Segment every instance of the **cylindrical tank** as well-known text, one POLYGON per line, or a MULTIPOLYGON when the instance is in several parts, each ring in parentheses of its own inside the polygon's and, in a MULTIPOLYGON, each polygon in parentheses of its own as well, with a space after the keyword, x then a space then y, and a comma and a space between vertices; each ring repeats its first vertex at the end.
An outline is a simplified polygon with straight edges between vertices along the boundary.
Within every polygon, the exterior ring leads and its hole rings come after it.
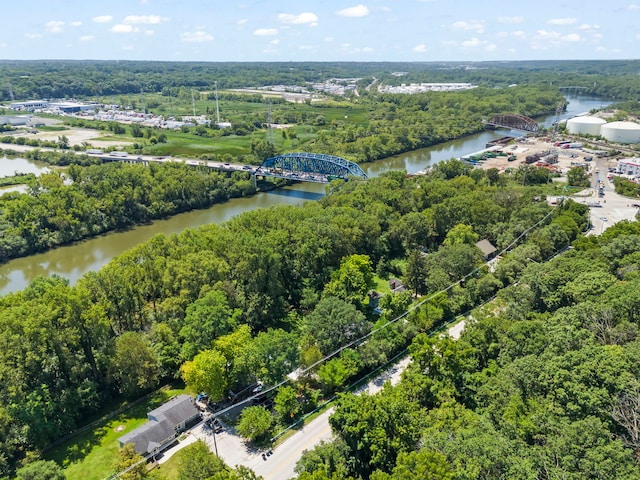
POLYGON ((640 125, 633 122, 622 121, 618 122, 613 122, 602 125, 600 135, 609 141, 618 143, 631 144, 640 143, 640 125))
POLYGON ((606 124, 606 120, 597 117, 589 116, 579 116, 567 120, 566 125, 568 133, 580 135, 587 135, 599 136, 602 124, 606 124))

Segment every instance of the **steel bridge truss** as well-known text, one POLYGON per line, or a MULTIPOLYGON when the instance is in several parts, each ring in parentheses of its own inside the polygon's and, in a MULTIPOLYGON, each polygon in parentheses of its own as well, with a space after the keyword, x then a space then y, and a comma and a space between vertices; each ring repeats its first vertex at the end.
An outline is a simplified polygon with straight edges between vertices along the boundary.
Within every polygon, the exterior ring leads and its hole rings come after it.
POLYGON ((327 183, 335 179, 347 180, 351 177, 366 179, 367 175, 357 164, 339 157, 329 155, 304 152, 289 153, 266 159, 259 168, 255 171, 255 175, 260 175, 299 181, 322 183, 327 183))
POLYGON ((540 127, 536 121, 527 116, 516 114, 495 114, 486 124, 496 127, 502 127, 536 133, 539 131, 540 127))

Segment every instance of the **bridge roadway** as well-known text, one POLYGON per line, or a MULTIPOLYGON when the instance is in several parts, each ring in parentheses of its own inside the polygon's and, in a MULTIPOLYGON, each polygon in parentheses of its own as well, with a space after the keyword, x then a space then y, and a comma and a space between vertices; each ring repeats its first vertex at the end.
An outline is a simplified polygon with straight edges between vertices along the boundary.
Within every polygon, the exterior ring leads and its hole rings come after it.
POLYGON ((168 156, 134 155, 120 156, 122 155, 111 155, 107 153, 99 154, 92 154, 88 153, 87 156, 98 158, 105 162, 110 162, 117 161, 129 163, 139 163, 147 165, 151 163, 157 163, 159 164, 171 162, 179 162, 194 166, 201 166, 229 172, 238 171, 246 171, 254 174, 258 167, 256 166, 235 164, 206 160, 183 158, 168 156))
POLYGON ((248 172, 255 176, 260 175, 296 181, 301 181, 319 183, 329 183, 329 179, 327 175, 319 173, 305 172, 291 172, 280 169, 250 165, 245 165, 207 160, 193 159, 165 156, 139 155, 112 155, 107 153, 97 154, 91 154, 87 153, 88 156, 99 158, 105 162, 110 162, 117 161, 131 163, 139 163, 147 165, 153 163, 181 162, 193 166, 200 166, 228 172, 243 171, 248 172))

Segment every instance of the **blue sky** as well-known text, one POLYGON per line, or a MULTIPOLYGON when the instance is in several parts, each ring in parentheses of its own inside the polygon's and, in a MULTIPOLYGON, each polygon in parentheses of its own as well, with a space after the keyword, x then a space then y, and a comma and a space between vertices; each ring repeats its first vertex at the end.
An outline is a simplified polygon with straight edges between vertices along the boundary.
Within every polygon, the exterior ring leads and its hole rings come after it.
POLYGON ((640 55, 640 2, 588 0, 535 0, 523 1, 465 0, 277 0, 107 0, 2 0, 3 5, 0 26, 0 59, 96 59, 190 61, 469 61, 553 59, 637 59, 640 55))

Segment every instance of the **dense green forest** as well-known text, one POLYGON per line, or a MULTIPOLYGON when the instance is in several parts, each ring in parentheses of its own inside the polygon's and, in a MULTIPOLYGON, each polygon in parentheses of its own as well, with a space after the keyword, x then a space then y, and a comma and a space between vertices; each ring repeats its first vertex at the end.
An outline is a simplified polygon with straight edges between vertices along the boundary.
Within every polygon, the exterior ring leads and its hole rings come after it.
MULTIPOLYGON (((586 227, 585 207, 574 204, 560 215, 541 200, 536 187, 508 186, 495 173, 476 170, 455 160, 439 164, 429 176, 409 179, 403 172, 393 172, 366 182, 338 182, 322 202, 250 212, 221 225, 211 225, 167 237, 162 235, 119 256, 99 271, 87 274, 72 288, 63 278, 40 278, 23 291, 0 298, 1 417, 3 471, 6 475, 27 452, 39 449, 82 424, 82 420, 115 398, 133 398, 179 375, 197 391, 202 389, 218 400, 256 378, 270 385, 300 365, 308 365, 402 311, 412 301, 409 294, 381 300, 382 320, 373 314, 366 301, 375 273, 382 279, 395 274, 420 294, 432 294, 474 271, 467 281, 434 300, 432 307, 407 324, 401 323, 377 333, 362 351, 342 356, 320 374, 320 392, 330 393, 359 373, 376 367, 406 346, 410 338, 490 297, 500 286, 510 283, 523 267, 522 255, 539 262, 565 246, 586 227), (477 267, 484 261, 472 241, 486 237, 503 249, 536 223, 541 227, 528 234, 537 244, 495 273, 477 267), (199 375, 214 370, 220 375, 199 375)), ((320 399, 301 385, 309 409, 320 399)))
POLYGON ((11 193, 0 196, 0 258, 4 261, 107 232, 115 229, 124 228, 188 210, 207 207, 234 197, 250 195, 256 192, 253 180, 247 172, 234 172, 231 176, 208 168, 195 168, 181 163, 153 164, 149 166, 124 164, 116 162, 84 167, 72 164, 65 173, 57 171, 28 179, 28 194, 11 193))
MULTIPOLYGON (((640 479, 637 457, 640 446, 636 419, 640 410, 638 356, 638 315, 640 223, 619 223, 599 237, 579 238, 573 249, 545 264, 529 262, 516 283, 500 291, 496 299, 470 313, 461 339, 417 335, 409 348, 412 360, 400 384, 377 395, 344 395, 329 422, 338 438, 305 454, 297 466, 300 480, 342 478, 400 479, 421 478, 462 479, 555 479, 640 479)), ((500 269, 510 260, 508 256, 498 264, 500 269)))
POLYGON ((344 62, 320 63, 308 62, 230 63, 126 61, 0 61, 0 76, 6 83, 0 91, 0 101, 10 101, 10 93, 6 84, 11 84, 15 99, 76 97, 83 98, 105 95, 136 94, 143 90, 149 92, 164 92, 168 95, 182 87, 213 90, 216 82, 219 88, 253 87, 268 85, 296 85, 327 80, 331 78, 363 78, 362 87, 374 78, 389 84, 419 82, 468 82, 485 86, 506 86, 516 83, 582 87, 584 93, 611 98, 636 100, 640 82, 637 75, 640 64, 638 60, 612 61, 567 61, 477 62, 412 62, 344 62), (403 77, 393 76, 392 72, 407 72, 403 77))

